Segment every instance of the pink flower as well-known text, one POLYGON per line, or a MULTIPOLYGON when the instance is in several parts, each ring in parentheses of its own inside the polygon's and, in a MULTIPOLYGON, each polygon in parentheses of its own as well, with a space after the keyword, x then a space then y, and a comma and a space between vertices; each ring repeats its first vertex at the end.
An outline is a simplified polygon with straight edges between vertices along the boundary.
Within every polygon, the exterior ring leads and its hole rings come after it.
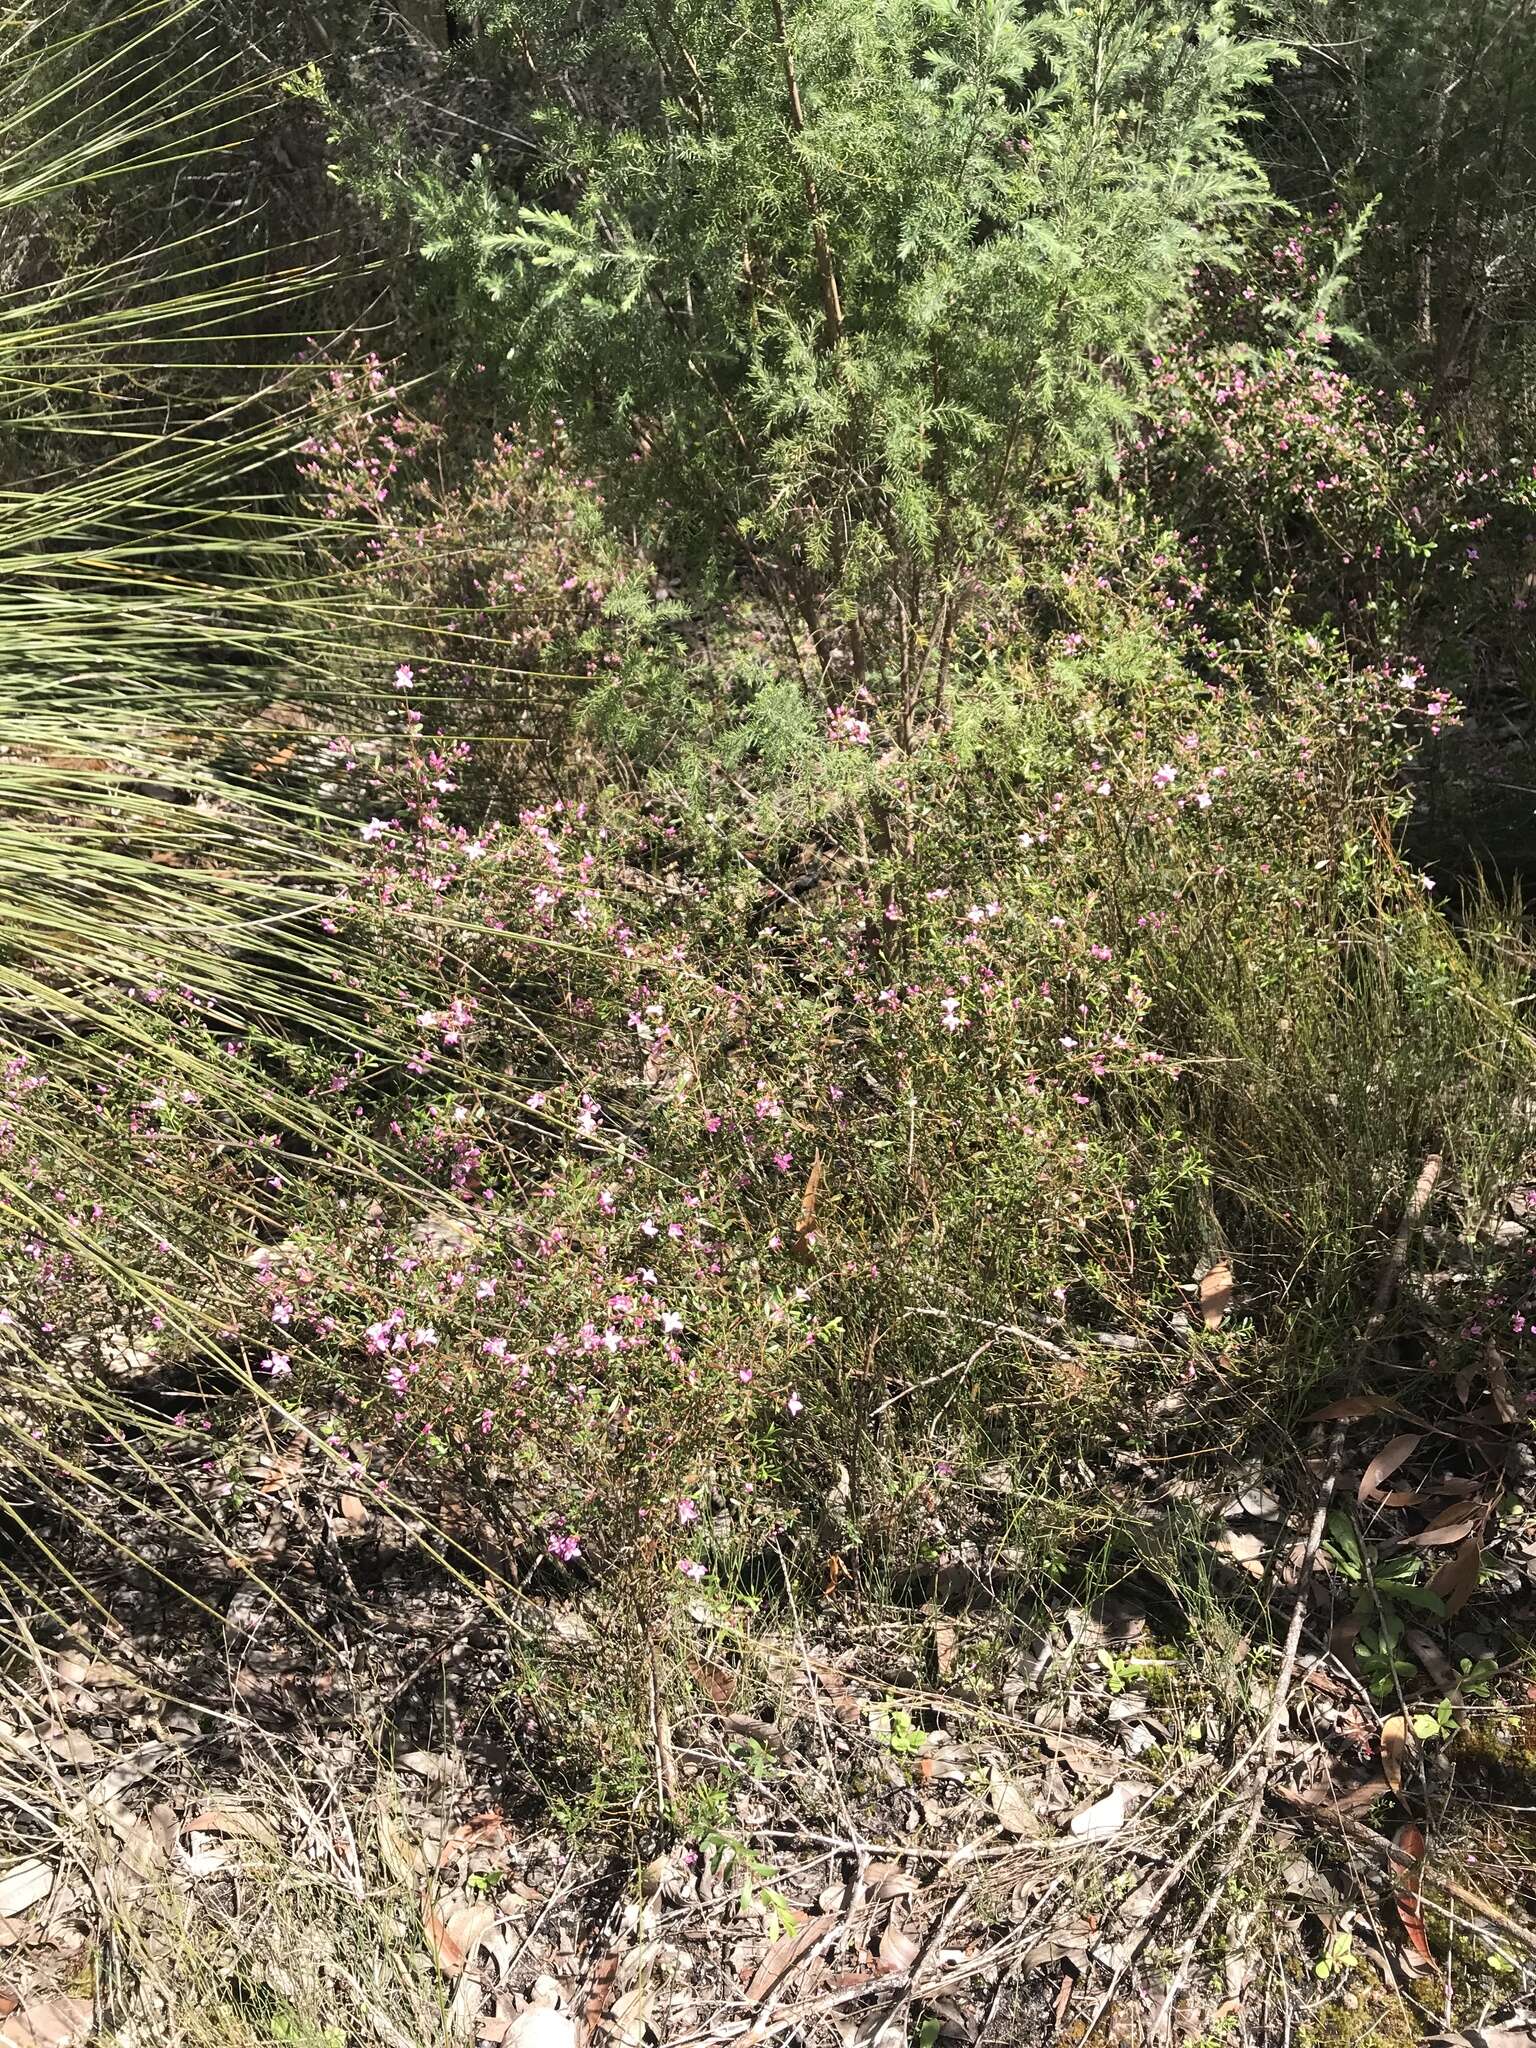
POLYGON ((702 1581, 706 1575, 706 1568, 702 1563, 691 1558, 683 1558, 678 1561, 678 1571, 685 1577, 694 1582, 702 1581))
POLYGON ((548 1553, 558 1561, 565 1563, 573 1561, 581 1555, 580 1544, 574 1535, 567 1534, 552 1534, 548 1539, 547 1545, 548 1553))
POLYGON ((274 1378, 291 1376, 291 1354, 273 1351, 265 1355, 260 1362, 260 1366, 274 1378))
POLYGON ((394 675, 394 686, 398 689, 408 689, 414 680, 414 673, 412 667, 406 663, 401 663, 397 668, 394 675))
POLYGON ((698 1521, 699 1511, 692 1498, 686 1497, 679 1500, 677 1504, 677 1517, 680 1525, 688 1526, 698 1521))
POLYGON ((792 1389, 786 1403, 786 1409, 791 1418, 798 1417, 803 1411, 803 1404, 796 1390, 792 1389))

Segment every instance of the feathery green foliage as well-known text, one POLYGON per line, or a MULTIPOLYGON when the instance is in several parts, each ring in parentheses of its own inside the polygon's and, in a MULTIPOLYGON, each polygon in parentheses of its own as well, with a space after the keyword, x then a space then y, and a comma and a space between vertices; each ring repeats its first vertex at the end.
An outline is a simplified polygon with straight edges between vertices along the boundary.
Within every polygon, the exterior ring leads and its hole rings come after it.
POLYGON ((354 177, 408 212, 427 256, 444 264, 484 346, 501 350, 519 404, 559 411, 626 518, 688 560, 752 566, 796 629, 882 696, 908 734, 942 686, 952 630, 1006 515, 1060 469, 1088 477, 1109 469, 1142 390, 1142 351, 1199 263, 1220 262, 1267 192, 1241 137, 1242 100, 1277 57, 1273 46, 1240 33, 1235 9, 1165 0, 1097 0, 1089 7, 1004 0, 882 0, 882 5, 700 0, 659 10, 638 0, 591 16, 559 0, 481 7, 479 25, 507 67, 513 125, 528 130, 527 150, 390 171, 353 126, 354 177))

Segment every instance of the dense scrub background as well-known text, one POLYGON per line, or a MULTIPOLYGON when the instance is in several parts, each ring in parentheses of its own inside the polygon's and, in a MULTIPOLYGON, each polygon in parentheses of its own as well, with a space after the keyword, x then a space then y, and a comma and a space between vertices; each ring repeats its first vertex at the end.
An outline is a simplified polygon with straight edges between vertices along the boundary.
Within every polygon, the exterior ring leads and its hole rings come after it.
MULTIPOLYGON (((1400 1201, 1427 1150, 1449 1157, 1465 1245, 1519 1178, 1531 1106, 1522 790, 1494 829, 1489 789, 1526 776, 1536 423, 1528 403, 1536 43, 1525 6, 1341 4, 1255 16, 1222 0, 804 0, 299 10, 276 21, 216 0, 168 10, 14 18, 0 65, 4 962, 5 1425, 32 1484, 60 1488, 109 1439, 172 1471, 189 1433, 221 1484, 199 1510, 216 1536, 242 1501, 240 1430, 262 1408, 313 1431, 363 1490, 434 1488, 492 1504, 517 1572, 593 1574, 635 1641, 698 1582, 750 1583, 769 1554, 881 1576, 982 1529, 1057 1561, 1111 1519, 1074 1474, 1169 1429, 1179 1457, 1276 1443, 1336 1383, 1400 1201), (1482 887, 1458 822, 1469 785, 1500 870, 1482 887), (1195 1284, 1232 1266, 1232 1308, 1203 1317, 1195 1284), (1005 1459, 1023 1494, 978 1485, 1005 1459)), ((1496 1303, 1498 1341, 1523 1356, 1526 1301, 1496 1303)), ((622 1748, 613 1724, 578 1714, 572 1743, 622 1748)))

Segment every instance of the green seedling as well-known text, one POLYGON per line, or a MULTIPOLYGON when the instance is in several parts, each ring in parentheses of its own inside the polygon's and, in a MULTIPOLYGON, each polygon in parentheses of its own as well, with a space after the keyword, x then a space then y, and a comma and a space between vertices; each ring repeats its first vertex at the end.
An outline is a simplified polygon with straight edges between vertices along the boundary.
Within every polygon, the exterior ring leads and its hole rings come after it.
POLYGON ((1352 1934, 1346 1929, 1341 1929, 1331 1936, 1323 1954, 1314 1965, 1314 1973, 1319 1981, 1324 1982, 1344 1976, 1353 1968, 1358 1960, 1354 1947, 1352 1934))
POLYGON ((1151 1672, 1174 1669, 1175 1659, 1160 1657, 1122 1657, 1102 1646, 1096 1652, 1097 1660, 1107 1673, 1107 1690, 1112 1694, 1122 1693, 1129 1684, 1151 1672))
POLYGON ((1405 1680, 1411 1679, 1417 1668, 1412 1659, 1400 1653, 1405 1626, 1401 1617, 1384 1608, 1379 1624, 1362 1626, 1356 1645, 1356 1660, 1374 1699, 1391 1697, 1405 1680))
POLYGON ((898 1756, 914 1756, 923 1749, 927 1739, 924 1731, 918 1727, 904 1708, 885 1705, 871 1715, 871 1732, 875 1740, 898 1756))

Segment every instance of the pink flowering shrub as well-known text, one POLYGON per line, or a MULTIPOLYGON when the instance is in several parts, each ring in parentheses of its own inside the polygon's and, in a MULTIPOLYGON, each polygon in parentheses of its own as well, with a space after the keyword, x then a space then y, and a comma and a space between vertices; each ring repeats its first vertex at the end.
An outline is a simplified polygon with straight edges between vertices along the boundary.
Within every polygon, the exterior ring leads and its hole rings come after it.
MULTIPOLYGON (((1205 1242, 1219 1229, 1282 1290, 1345 1288, 1369 1226, 1429 1129, 1479 1125, 1500 1085, 1457 1053, 1482 1027, 1444 972, 1440 920, 1419 881, 1384 854, 1392 772, 1448 715, 1417 664, 1352 664, 1336 644, 1275 614, 1235 648, 1214 638, 1197 560, 1177 542, 1086 511, 1042 530, 976 621, 946 727, 903 754, 870 707, 843 707, 783 756, 763 734, 761 699, 717 702, 686 776, 658 766, 640 790, 573 774, 570 794, 510 805, 494 749, 434 728, 430 700, 400 692, 387 749, 333 745, 339 806, 355 820, 355 869, 322 917, 377 1051, 310 1080, 337 1126, 388 1148, 395 1185, 343 1188, 330 1161, 303 1171, 225 1312, 256 1381, 318 1413, 371 1472, 472 1472, 502 1489, 535 1557, 654 1565, 667 1584, 694 1578, 726 1539, 751 1545, 826 1488, 829 1460, 933 1428, 963 1464, 965 1415, 1050 1457, 1179 1384, 1217 1402, 1225 1367, 1156 1341, 1205 1242)), ((1263 1366, 1283 1383, 1296 1363, 1281 1343, 1263 1366)))
POLYGON ((602 497, 595 480, 572 471, 562 422, 554 418, 539 432, 508 426, 467 450, 448 422, 423 412, 375 356, 356 354, 326 371, 315 387, 312 430, 301 447, 299 471, 313 502, 335 531, 331 566, 355 589, 390 650, 407 643, 408 658, 380 654, 387 685, 483 731, 490 713, 504 741, 550 737, 550 708, 616 664, 611 634, 602 631, 606 602, 625 565, 602 523, 602 497))
POLYGON ((1187 326, 1152 363, 1154 406, 1128 452, 1127 476, 1205 552, 1208 583, 1216 596, 1284 590, 1308 624, 1330 619, 1352 648, 1379 659, 1410 638, 1458 688, 1497 663, 1522 661, 1529 551, 1536 525, 1535 451, 1509 453, 1493 465, 1464 457, 1447 431, 1428 420, 1413 390, 1384 386, 1351 364, 1350 337, 1334 333, 1334 313, 1356 238, 1334 220, 1298 226, 1238 270, 1198 279, 1187 326))
MULTIPOLYGON (((294 1019, 226 1016, 198 988, 141 992, 146 1027, 93 1097, 40 1058, 8 1074, 0 1127, 18 1203, 0 1249, 17 1297, 3 1341, 50 1372, 127 1347, 219 1363, 206 1398, 180 1418, 217 1464, 222 1400, 238 1418, 251 1393, 313 1422, 366 1487, 452 1479, 496 1491, 532 1565, 641 1573, 651 1602, 814 1522, 839 1472, 964 1470, 1002 1447, 1048 1465, 1125 1430, 1138 1409, 1171 1398, 1220 1415, 1234 1400, 1235 1350, 1192 1338, 1177 1320, 1194 1264, 1216 1244, 1236 1246, 1247 1272, 1240 1405, 1295 1393, 1332 1362, 1305 1334, 1354 1297, 1377 1222, 1432 1136, 1493 1177, 1522 1140, 1507 1113, 1518 1052, 1486 1053, 1491 982, 1392 847, 1402 773, 1458 714, 1444 678, 1396 634, 1416 617, 1406 600, 1361 629, 1348 577, 1420 560, 1414 526, 1357 501, 1380 466, 1434 459, 1397 415, 1398 443, 1349 381, 1281 351, 1266 370, 1207 351, 1170 370, 1168 430, 1148 437, 1140 501, 1041 506, 997 543, 999 573, 959 590, 948 663, 916 693, 868 688, 743 596, 691 608, 603 528, 601 493, 567 470, 559 432, 499 434, 479 458, 437 469, 450 438, 363 359, 325 380, 304 467, 336 530, 331 564, 377 624, 376 693, 313 745, 336 842, 307 918, 282 930, 308 994, 294 1019), (1337 604, 1294 604, 1255 568, 1329 546, 1343 579, 1337 604), (32 1134, 39 1102, 91 1132, 88 1149, 49 1158, 32 1134), (1326 455, 1349 491, 1300 491, 1326 455), (128 1248, 150 1287, 122 1288, 128 1248)), ((899 1550, 924 1528, 907 1481, 854 1503, 862 1540, 899 1550)), ((67 1437, 68 1415, 41 1404, 36 1427, 67 1437)))

